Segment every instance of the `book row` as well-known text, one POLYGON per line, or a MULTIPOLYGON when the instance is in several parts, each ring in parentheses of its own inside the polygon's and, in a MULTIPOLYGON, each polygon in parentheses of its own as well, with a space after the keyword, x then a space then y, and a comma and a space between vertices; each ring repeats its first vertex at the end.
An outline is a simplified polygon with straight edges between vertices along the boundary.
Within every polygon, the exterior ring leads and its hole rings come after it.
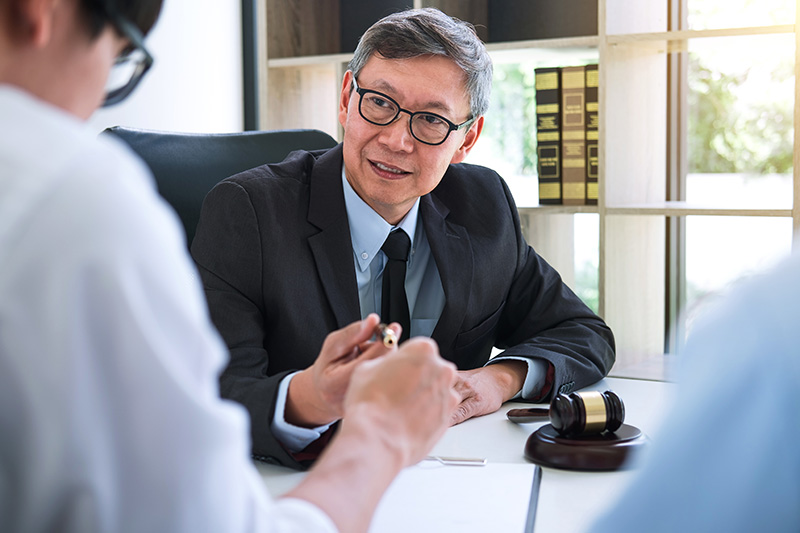
POLYGON ((537 120, 537 167, 539 183, 539 204, 544 205, 596 205, 598 196, 598 64, 589 65, 542 68, 535 69, 536 108, 537 120))

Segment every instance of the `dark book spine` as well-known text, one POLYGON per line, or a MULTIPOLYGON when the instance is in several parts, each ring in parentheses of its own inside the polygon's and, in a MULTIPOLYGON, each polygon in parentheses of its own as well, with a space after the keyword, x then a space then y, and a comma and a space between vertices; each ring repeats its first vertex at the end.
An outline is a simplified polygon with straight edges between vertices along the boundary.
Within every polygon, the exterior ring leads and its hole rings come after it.
POLYGON ((599 83, 598 64, 586 65, 586 87, 585 91, 586 97, 586 204, 591 205, 597 205, 598 201, 598 127, 599 123, 598 106, 598 89, 599 83))
POLYGON ((539 204, 544 205, 557 205, 562 203, 561 182, 561 130, 560 124, 561 120, 560 105, 561 100, 560 77, 560 68, 537 68, 535 72, 536 104, 537 118, 537 166, 539 190, 539 204))
POLYGON ((585 77, 585 66, 577 67, 562 67, 561 72, 561 86, 562 94, 561 115, 562 201, 563 205, 586 205, 586 180, 585 77))

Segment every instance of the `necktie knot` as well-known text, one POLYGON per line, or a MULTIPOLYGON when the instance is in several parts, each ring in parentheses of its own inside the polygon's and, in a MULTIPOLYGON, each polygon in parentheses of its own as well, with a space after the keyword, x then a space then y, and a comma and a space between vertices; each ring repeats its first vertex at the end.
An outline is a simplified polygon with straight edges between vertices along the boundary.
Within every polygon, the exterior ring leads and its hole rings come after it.
POLYGON ((381 248, 388 258, 392 260, 407 261, 410 248, 410 241, 409 237, 403 229, 396 229, 391 231, 381 248))

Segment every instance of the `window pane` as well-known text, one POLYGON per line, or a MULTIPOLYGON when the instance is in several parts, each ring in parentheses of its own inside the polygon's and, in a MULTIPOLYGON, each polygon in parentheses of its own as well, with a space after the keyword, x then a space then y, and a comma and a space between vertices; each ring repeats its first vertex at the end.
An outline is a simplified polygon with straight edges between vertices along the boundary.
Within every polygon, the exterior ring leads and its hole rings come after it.
POLYGON ((564 281, 593 311, 598 312, 599 306, 599 216, 595 213, 569 214, 546 214, 539 210, 524 210, 521 214, 521 223, 524 236, 530 245, 554 268, 558 271, 564 281))
POLYGON ((490 106, 485 118, 483 130, 481 136, 468 157, 467 162, 486 166, 498 172, 508 183, 519 207, 538 206, 538 183, 536 173, 536 119, 534 77, 534 65, 516 63, 494 65, 494 76, 490 106))
POLYGON ((574 238, 575 278, 574 291, 594 312, 598 312, 599 304, 599 216, 595 214, 575 214, 574 238))
POLYGON ((763 35, 758 36, 699 39, 691 41, 689 49, 688 173, 686 195, 688 201, 732 207, 791 208, 792 192, 793 123, 794 101, 794 35, 763 35))
MULTIPOLYGON (((692 39, 688 47, 688 114, 686 200, 694 204, 733 208, 791 209, 793 193, 794 92, 795 88, 795 37, 793 33, 734 37, 692 39)), ((792 220, 788 217, 711 217, 691 216, 686 218, 686 302, 681 316, 688 335, 695 320, 716 297, 744 278, 768 268, 791 250, 792 220)), ((689 27, 699 30, 715 28, 794 24, 795 3, 782 0, 689 0, 689 27)))
POLYGON ((688 25, 690 29, 697 30, 736 27, 751 27, 772 25, 795 24, 795 1, 791 0, 688 0, 688 25))
POLYGON ((687 334, 695 319, 702 310, 718 296, 743 279, 770 267, 790 252, 792 239, 792 222, 791 218, 767 217, 731 217, 687 216, 686 221, 686 282, 687 302, 684 314, 687 334))

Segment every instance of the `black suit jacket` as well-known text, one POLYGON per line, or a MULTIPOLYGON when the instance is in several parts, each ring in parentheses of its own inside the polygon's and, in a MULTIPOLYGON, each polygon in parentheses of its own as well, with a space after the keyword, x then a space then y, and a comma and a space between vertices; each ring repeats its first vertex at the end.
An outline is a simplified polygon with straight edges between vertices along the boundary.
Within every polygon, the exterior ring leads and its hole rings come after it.
MULTIPOLYGON (((327 334, 361 318, 350 232, 341 182, 342 145, 326 151, 291 153, 284 162, 259 167, 224 180, 208 193, 191 250, 202 277, 213 320, 231 351, 231 361, 221 377, 221 394, 244 405, 250 413, 254 456, 293 467, 305 467, 288 454, 270 432, 278 383, 288 372, 312 365, 327 334)), ((472 164, 451 165, 437 188, 421 199, 419 211, 442 282, 446 303, 432 335, 444 357, 464 370, 485 365, 493 346, 506 350, 504 354, 543 359, 554 369, 551 391, 569 392, 604 378, 615 360, 612 331, 562 282, 559 274, 524 241, 516 207, 507 186, 496 172, 472 164)))

